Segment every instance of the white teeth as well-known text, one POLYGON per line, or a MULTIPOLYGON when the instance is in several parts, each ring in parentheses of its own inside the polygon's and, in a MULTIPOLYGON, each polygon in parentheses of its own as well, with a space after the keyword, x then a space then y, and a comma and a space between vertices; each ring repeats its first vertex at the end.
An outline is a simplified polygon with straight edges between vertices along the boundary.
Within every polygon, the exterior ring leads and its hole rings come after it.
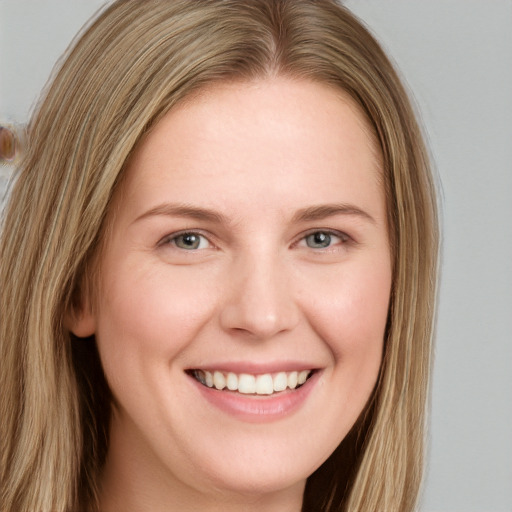
POLYGON ((291 372, 288 376, 288 386, 290 389, 294 389, 297 387, 298 379, 298 372, 294 371, 295 372, 291 372))
POLYGON ((224 376, 221 372, 217 371, 215 371, 213 375, 213 385, 214 385, 216 389, 221 390, 225 388, 226 386, 226 380, 224 376))
POLYGON ((288 381, 287 374, 284 372, 280 372, 275 376, 273 380, 274 386, 274 391, 284 391, 287 387, 288 381))
POLYGON ((265 374, 263 375, 259 375, 256 379, 256 393, 260 395, 269 395, 273 393, 274 389, 272 376, 269 374, 265 374))
POLYGON ((238 389, 238 378, 236 374, 230 372, 230 373, 227 374, 227 380, 226 378, 227 383, 227 387, 229 390, 234 391, 238 389))
POLYGON ((288 372, 281 372, 274 374, 264 374, 258 375, 229 373, 225 374, 219 371, 196 370, 192 373, 198 381, 210 388, 214 387, 218 390, 227 389, 231 391, 237 391, 242 394, 247 394, 270 395, 274 393, 283 391, 288 388, 292 390, 305 383, 307 379, 311 374, 311 370, 296 371, 288 372))
POLYGON ((256 391, 256 379, 253 375, 245 374, 241 374, 238 379, 238 391, 243 394, 254 394, 256 391))
POLYGON ((303 370, 305 371, 301 371, 298 375, 298 384, 300 385, 304 384, 307 379, 308 375, 309 377, 310 371, 308 370, 303 370))

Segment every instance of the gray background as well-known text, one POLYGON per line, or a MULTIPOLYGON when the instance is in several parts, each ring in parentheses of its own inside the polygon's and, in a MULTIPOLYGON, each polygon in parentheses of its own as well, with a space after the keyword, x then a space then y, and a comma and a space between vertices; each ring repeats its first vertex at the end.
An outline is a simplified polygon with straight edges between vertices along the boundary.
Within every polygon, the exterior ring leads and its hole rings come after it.
MULTIPOLYGON (((512 0, 350 0, 345 3, 366 22, 396 62, 415 98, 440 178, 444 233, 443 266, 433 387, 428 470, 421 509, 425 512, 512 512, 512 0)), ((56 61, 82 24, 103 2, 99 0, 0 0, 0 122, 25 122, 56 61)), ((8 168, 0 169, 0 179, 7 174, 8 168)))

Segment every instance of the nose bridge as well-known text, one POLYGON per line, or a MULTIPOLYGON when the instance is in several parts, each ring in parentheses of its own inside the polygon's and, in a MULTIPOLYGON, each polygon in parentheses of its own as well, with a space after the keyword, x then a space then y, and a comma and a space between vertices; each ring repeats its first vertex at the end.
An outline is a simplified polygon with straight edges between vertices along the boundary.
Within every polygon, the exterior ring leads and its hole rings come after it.
POLYGON ((293 288, 290 278, 290 270, 280 257, 278 252, 263 249, 256 251, 248 251, 236 258, 229 279, 229 293, 221 315, 222 324, 225 329, 233 331, 243 332, 256 339, 265 339, 284 331, 288 331, 294 328, 298 321, 298 311, 293 294, 293 288))

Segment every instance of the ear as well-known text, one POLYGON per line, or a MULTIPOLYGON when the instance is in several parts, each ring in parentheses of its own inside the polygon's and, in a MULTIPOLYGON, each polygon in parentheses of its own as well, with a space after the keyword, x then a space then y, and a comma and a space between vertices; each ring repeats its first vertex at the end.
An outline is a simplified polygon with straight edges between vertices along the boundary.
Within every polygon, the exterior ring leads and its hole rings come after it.
POLYGON ((70 307, 64 318, 65 327, 78 338, 86 338, 92 336, 96 331, 96 318, 89 303, 86 299, 81 305, 70 306, 70 307))

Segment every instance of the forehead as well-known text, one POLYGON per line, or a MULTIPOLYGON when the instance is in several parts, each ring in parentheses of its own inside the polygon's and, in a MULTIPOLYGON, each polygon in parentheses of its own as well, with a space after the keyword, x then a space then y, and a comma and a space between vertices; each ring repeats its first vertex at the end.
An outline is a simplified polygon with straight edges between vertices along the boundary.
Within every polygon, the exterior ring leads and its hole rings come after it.
MULTIPOLYGON (((278 77, 247 82, 224 82, 211 85, 172 109, 156 124, 137 146, 128 164, 122 187, 128 196, 142 194, 150 188, 161 190, 160 198, 163 203, 168 192, 167 184, 172 180, 174 194, 184 193, 195 187, 211 190, 228 190, 238 188, 238 192, 249 194, 263 188, 292 188, 307 201, 315 186, 336 187, 345 179, 344 186, 357 189, 358 174, 365 172, 377 188, 381 189, 382 177, 380 152, 370 125, 360 108, 344 91, 319 83, 278 77)), ((262 200, 269 196, 262 193, 262 200)))
MULTIPOLYGON (((148 138, 154 138, 153 134, 167 129, 170 124, 183 123, 181 129, 185 128, 187 118, 203 113, 208 116, 213 113, 222 114, 230 113, 230 116, 222 115, 218 116, 219 121, 224 123, 228 120, 240 123, 242 113, 251 117, 250 128, 256 128, 262 124, 266 130, 277 120, 282 123, 284 115, 292 122, 296 121, 299 126, 307 118, 311 120, 315 117, 323 116, 322 122, 340 123, 347 124, 346 115, 339 117, 341 105, 344 112, 350 112, 349 121, 355 123, 360 131, 364 133, 377 161, 380 166, 381 150, 375 129, 362 108, 350 94, 342 88, 314 80, 281 76, 276 77, 258 78, 250 81, 240 80, 229 80, 214 82, 186 96, 155 124, 135 148, 135 154, 148 138)), ((217 118, 209 118, 210 127, 217 118)), ((345 135, 353 128, 349 126, 345 135)))

